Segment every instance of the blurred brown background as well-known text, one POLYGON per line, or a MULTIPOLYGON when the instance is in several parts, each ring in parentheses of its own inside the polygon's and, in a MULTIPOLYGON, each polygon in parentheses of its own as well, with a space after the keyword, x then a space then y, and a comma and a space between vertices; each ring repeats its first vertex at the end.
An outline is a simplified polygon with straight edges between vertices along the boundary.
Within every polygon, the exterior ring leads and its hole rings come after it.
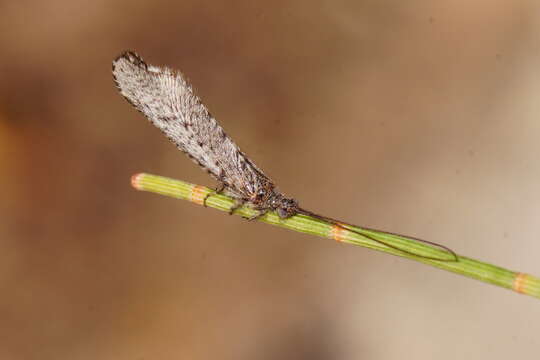
POLYGON ((383 359, 530 358, 539 351, 540 308, 537 300, 405 260, 240 219, 187 203, 133 190, 128 183, 133 173, 145 171, 212 186, 216 185, 116 93, 110 74, 111 60, 126 48, 136 50, 150 63, 181 69, 230 135, 288 194, 298 198, 304 207, 340 219, 441 242, 463 254, 521 271, 540 275, 540 143, 540 7, 537 1, 281 1, 267 2, 233 1, 5 1, 0 4, 0 217, 0 359, 383 359))

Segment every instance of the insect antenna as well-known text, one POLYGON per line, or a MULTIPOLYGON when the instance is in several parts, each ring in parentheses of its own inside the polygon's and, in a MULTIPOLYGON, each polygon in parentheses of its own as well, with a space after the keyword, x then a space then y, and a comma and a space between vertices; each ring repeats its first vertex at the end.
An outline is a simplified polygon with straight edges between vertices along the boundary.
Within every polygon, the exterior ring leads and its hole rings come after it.
POLYGON ((355 233, 370 240, 406 254, 426 259, 449 262, 458 262, 458 255, 451 249, 441 244, 426 240, 394 233, 384 231, 384 233, 409 239, 432 246, 436 247, 443 250, 452 256, 452 259, 420 255, 410 251, 388 243, 382 240, 373 237, 367 234, 352 229, 352 227, 358 227, 368 231, 383 232, 375 229, 363 227, 341 222, 331 218, 317 214, 305 209, 299 208, 296 211, 300 214, 306 215, 328 223, 338 227, 341 229, 355 233))

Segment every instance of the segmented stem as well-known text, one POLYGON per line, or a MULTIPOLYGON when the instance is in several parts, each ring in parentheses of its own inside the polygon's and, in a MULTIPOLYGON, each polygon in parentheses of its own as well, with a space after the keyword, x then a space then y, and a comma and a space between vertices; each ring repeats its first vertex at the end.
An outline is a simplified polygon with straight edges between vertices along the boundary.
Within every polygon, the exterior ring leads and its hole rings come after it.
MULTIPOLYGON (((299 214, 287 219, 280 219, 274 212, 269 212, 257 220, 259 221, 296 231, 333 239, 337 241, 372 249, 413 260, 501 287, 523 294, 540 298, 540 279, 531 275, 513 271, 497 266, 459 255, 457 261, 437 261, 429 258, 444 258, 450 256, 446 251, 419 242, 413 238, 387 232, 348 225, 344 227, 334 225, 309 215, 299 214), (394 247, 387 247, 382 243, 386 243, 394 247), (346 227, 355 230, 350 232, 346 227), (405 249, 406 253, 397 249, 405 249)), ((213 190, 206 187, 155 175, 142 173, 132 176, 132 186, 138 190, 147 191, 171 197, 190 201, 200 205, 204 203, 208 206, 223 211, 227 211, 235 204, 235 200, 223 194, 214 194, 213 190)), ((234 213, 249 218, 258 212, 246 206, 241 206, 234 213)))

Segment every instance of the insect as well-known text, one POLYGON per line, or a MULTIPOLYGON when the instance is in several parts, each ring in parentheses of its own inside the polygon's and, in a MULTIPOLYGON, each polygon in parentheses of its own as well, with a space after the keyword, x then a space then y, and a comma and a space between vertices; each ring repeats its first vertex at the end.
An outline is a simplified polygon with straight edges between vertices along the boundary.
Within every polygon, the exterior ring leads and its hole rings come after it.
POLYGON ((301 208, 296 200, 286 196, 277 189, 273 181, 245 155, 225 132, 198 97, 186 79, 180 72, 164 67, 155 66, 145 63, 141 57, 132 51, 125 51, 113 61, 112 70, 114 81, 122 96, 149 119, 151 123, 161 130, 176 146, 219 182, 217 193, 223 192, 235 199, 236 203, 230 210, 231 215, 235 209, 247 203, 258 212, 248 220, 258 219, 269 211, 275 211, 282 220, 298 214, 311 216, 346 230, 351 231, 389 247, 408 254, 435 260, 448 261, 457 261, 457 255, 450 249, 442 245, 419 239, 414 239, 438 247, 452 255, 452 260, 417 255, 405 250, 353 230, 346 226, 352 226, 301 208))

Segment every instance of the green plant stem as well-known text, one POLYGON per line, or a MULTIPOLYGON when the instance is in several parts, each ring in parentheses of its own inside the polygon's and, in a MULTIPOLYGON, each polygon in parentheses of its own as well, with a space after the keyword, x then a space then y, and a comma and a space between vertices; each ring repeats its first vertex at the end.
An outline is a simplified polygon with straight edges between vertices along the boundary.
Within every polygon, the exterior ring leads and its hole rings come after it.
MULTIPOLYGON (((421 256, 434 257, 444 259, 451 258, 448 253, 440 249, 419 242, 412 238, 376 230, 347 225, 349 229, 354 229, 357 233, 344 229, 315 218, 304 215, 296 215, 287 219, 281 219, 273 212, 269 212, 258 220, 270 224, 296 231, 333 239, 343 242, 376 250, 407 258, 439 268, 534 297, 540 298, 540 279, 524 273, 511 271, 494 265, 458 255, 458 261, 445 261, 426 259, 421 256), (376 239, 420 256, 415 256, 386 246, 369 238, 376 239)), ((132 186, 139 190, 152 192, 171 197, 190 201, 202 205, 205 197, 210 194, 206 201, 206 206, 227 212, 235 204, 234 199, 222 194, 216 194, 213 190, 206 187, 155 175, 141 173, 132 176, 132 186)), ((253 215, 257 212, 246 205, 236 210, 235 214, 248 217, 253 215)))

